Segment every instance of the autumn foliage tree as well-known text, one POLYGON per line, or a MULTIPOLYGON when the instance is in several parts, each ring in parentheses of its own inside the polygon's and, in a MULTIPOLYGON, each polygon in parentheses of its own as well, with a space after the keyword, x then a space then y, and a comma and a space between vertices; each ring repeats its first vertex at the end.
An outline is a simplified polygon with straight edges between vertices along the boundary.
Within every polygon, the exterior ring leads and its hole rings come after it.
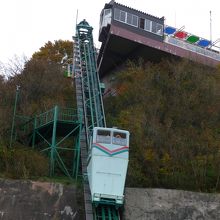
POLYGON ((116 125, 131 131, 130 158, 127 183, 129 186, 179 188, 183 189, 203 191, 213 191, 220 190, 220 153, 219 149, 220 143, 220 120, 219 116, 220 108, 220 71, 184 60, 182 61, 163 61, 158 64, 146 63, 140 62, 136 64, 130 62, 124 70, 119 73, 115 74, 116 78, 115 88, 118 92, 117 96, 109 97, 105 99, 105 106, 107 114, 108 126, 114 126, 116 125))
POLYGON ((0 173, 7 173, 4 175, 11 177, 22 177, 27 178, 33 175, 39 175, 39 172, 34 172, 38 169, 43 176, 47 172, 46 159, 40 155, 25 148, 17 143, 15 149, 7 149, 5 146, 9 145, 14 104, 15 100, 15 95, 16 85, 20 86, 17 104, 17 111, 15 115, 31 117, 35 115, 46 111, 52 108, 56 105, 63 107, 68 107, 75 108, 75 101, 74 89, 72 85, 72 80, 64 77, 64 64, 60 62, 64 56, 72 57, 72 42, 59 40, 53 43, 49 41, 37 52, 34 53, 30 60, 27 60, 24 64, 23 69, 17 69, 22 65, 14 63, 8 70, 12 69, 7 78, 3 77, 3 74, 0 78, 0 162, 0 173), (20 166, 14 166, 15 163, 20 164, 20 166), (38 162, 42 164, 42 168, 38 163, 38 162), (13 70, 13 66, 17 68, 13 70))
MULTIPOLYGON (((5 122, 8 126, 2 126, 0 130, 1 135, 1 129, 5 130, 6 127, 9 131, 13 113, 16 85, 20 85, 20 89, 18 101, 18 114, 29 116, 46 111, 56 105, 68 107, 75 107, 73 88, 71 80, 64 77, 64 67, 61 63, 62 58, 67 54, 72 58, 72 42, 59 40, 53 43, 49 41, 37 52, 34 53, 30 60, 26 61, 22 70, 15 75, 13 70, 12 73, 7 79, 2 77, 0 81, 1 86, 0 91, 0 104, 3 118, 0 121, 5 122)), ((12 66, 22 66, 17 64, 12 66)))

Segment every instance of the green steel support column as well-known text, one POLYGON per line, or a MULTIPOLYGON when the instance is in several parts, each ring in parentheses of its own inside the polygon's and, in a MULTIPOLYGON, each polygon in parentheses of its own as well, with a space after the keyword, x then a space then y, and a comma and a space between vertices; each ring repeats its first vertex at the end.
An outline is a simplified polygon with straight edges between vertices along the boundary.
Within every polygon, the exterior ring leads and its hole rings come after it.
POLYGON ((57 126, 58 112, 58 106, 55 106, 54 109, 54 120, 53 125, 52 140, 51 148, 50 161, 50 176, 53 176, 54 174, 55 159, 55 155, 56 141, 56 130, 57 126))
POLYGON ((79 131, 77 139, 77 146, 76 151, 77 155, 76 162, 76 172, 75 177, 77 181, 79 169, 80 159, 80 136, 82 131, 82 127, 83 115, 81 109, 78 114, 79 114, 79 120, 80 124, 79 127, 79 131))
POLYGON ((36 117, 35 115, 34 122, 33 134, 32 141, 32 148, 36 147, 35 146, 36 130, 36 125, 37 119, 36 121, 36 117))
POLYGON ((108 219, 111 220, 112 220, 112 219, 111 215, 112 217, 111 212, 111 208, 109 206, 107 210, 108 210, 108 219))
POLYGON ((77 146, 78 138, 77 136, 77 140, 75 140, 73 148, 74 150, 74 157, 72 165, 72 171, 71 175, 73 178, 74 176, 76 180, 76 165, 77 151, 77 146))
POLYGON ((83 117, 81 112, 80 117, 80 124, 79 133, 77 147, 77 153, 78 151, 77 158, 77 169, 76 180, 78 176, 78 175, 80 160, 80 153, 81 155, 80 148, 80 137, 82 130, 82 119, 83 121, 82 117, 83 117))
POLYGON ((19 89, 20 86, 16 86, 16 93, 14 107, 13 115, 12 126, 11 130, 10 145, 10 149, 12 146, 13 137, 14 131, 15 119, 16 113, 17 103, 18 99, 19 89))
POLYGON ((72 179, 70 174, 67 169, 67 168, 64 163, 62 159, 57 151, 57 149, 55 146, 54 151, 54 161, 55 163, 55 159, 60 168, 65 174, 67 176, 71 179, 72 179))
POLYGON ((94 126, 106 127, 106 126, 102 96, 99 83, 99 77, 97 71, 96 61, 95 54, 95 49, 93 43, 93 39, 92 32, 93 28, 84 20, 77 25, 76 36, 78 39, 80 50, 79 49, 81 61, 82 85, 83 94, 84 110, 84 114, 86 117, 86 133, 92 130, 94 126))
POLYGON ((103 220, 107 219, 105 217, 105 209, 104 208, 106 207, 102 206, 102 220, 103 220))
MULTIPOLYGON (((78 177, 79 164, 80 162, 80 138, 81 128, 80 129, 77 139, 76 144, 76 148, 75 152, 76 156, 74 162, 75 160, 74 164, 75 162, 75 167, 74 171, 75 170, 74 174, 76 181, 78 177)), ((81 125, 79 126, 81 127, 81 125)))
POLYGON ((114 220, 118 220, 117 214, 115 209, 112 209, 113 219, 114 220))
POLYGON ((91 94, 93 91, 94 90, 90 88, 91 86, 90 78, 91 74, 91 72, 88 72, 89 68, 88 67, 88 59, 87 61, 88 54, 86 50, 86 46, 84 45, 85 58, 86 62, 86 75, 88 90, 89 95, 88 99, 89 103, 91 118, 91 123, 93 126, 95 122, 94 121, 94 115, 93 102, 92 104, 93 98, 91 94))
POLYGON ((76 176, 77 170, 76 171, 77 168, 77 163, 76 165, 77 161, 77 157, 78 149, 77 151, 78 139, 78 135, 77 135, 75 140, 74 141, 74 147, 73 145, 74 152, 74 156, 72 166, 72 173, 71 174, 73 178, 74 176, 76 180, 76 176))
POLYGON ((98 117, 97 110, 97 106, 95 96, 95 89, 96 89, 94 85, 93 75, 95 74, 94 67, 95 63, 92 63, 91 58, 91 53, 89 47, 89 46, 91 43, 90 41, 90 44, 87 44, 85 50, 87 53, 87 62, 86 62, 88 67, 87 68, 89 72, 88 75, 89 80, 89 84, 92 89, 90 89, 92 94, 92 96, 90 98, 91 102, 93 102, 93 105, 91 105, 92 109, 92 112, 96 120, 96 122, 95 123, 93 119, 92 123, 93 127, 96 126, 97 126, 98 117))

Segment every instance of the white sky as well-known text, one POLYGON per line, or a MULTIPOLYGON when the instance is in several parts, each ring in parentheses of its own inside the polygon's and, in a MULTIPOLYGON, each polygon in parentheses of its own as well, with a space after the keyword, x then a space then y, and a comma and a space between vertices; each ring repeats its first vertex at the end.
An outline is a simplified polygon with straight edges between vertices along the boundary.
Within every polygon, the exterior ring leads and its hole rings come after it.
MULTIPOLYGON (((85 18, 94 29, 94 42, 99 46, 98 39, 99 17, 101 10, 110 0, 0 0, 0 61, 6 62, 15 55, 21 56, 25 55, 29 57, 49 40, 53 42, 55 40, 71 40, 75 32, 76 13, 78 8, 78 22, 85 18)), ((117 2, 153 15, 159 17, 165 16, 166 20, 166 24, 180 28, 181 26, 185 25, 185 30, 189 32, 205 38, 210 39, 210 9, 212 12, 212 37, 213 41, 220 37, 220 0, 211 0, 207 1, 201 0, 151 0, 117 0, 117 2)))

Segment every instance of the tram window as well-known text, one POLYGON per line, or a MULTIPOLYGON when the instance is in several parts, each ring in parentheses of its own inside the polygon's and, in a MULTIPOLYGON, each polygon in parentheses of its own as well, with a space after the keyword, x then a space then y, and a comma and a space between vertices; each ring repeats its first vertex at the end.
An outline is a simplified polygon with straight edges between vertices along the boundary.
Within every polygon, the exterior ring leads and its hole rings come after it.
POLYGON ((139 20, 139 27, 142 29, 146 28, 145 27, 145 19, 141 18, 139 20))
POLYGON ((111 132, 108 130, 98 130, 97 133, 97 135, 96 139, 97 143, 105 143, 110 144, 111 142, 111 132))
POLYGON ((118 145, 122 145, 123 146, 127 145, 126 133, 125 135, 125 133, 118 132, 114 132, 113 135, 113 139, 112 143, 118 145))

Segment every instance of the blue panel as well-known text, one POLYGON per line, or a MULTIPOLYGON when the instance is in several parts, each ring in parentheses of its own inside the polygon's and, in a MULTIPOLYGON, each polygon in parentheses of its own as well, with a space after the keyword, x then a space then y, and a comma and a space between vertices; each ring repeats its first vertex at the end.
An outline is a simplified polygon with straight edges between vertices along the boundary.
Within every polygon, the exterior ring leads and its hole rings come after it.
POLYGON ((200 40, 198 43, 199 46, 206 47, 210 45, 212 43, 208 40, 202 39, 204 40, 200 40))
POLYGON ((175 34, 174 33, 176 30, 177 29, 169 26, 165 27, 165 28, 164 32, 169 35, 171 34, 175 34))

